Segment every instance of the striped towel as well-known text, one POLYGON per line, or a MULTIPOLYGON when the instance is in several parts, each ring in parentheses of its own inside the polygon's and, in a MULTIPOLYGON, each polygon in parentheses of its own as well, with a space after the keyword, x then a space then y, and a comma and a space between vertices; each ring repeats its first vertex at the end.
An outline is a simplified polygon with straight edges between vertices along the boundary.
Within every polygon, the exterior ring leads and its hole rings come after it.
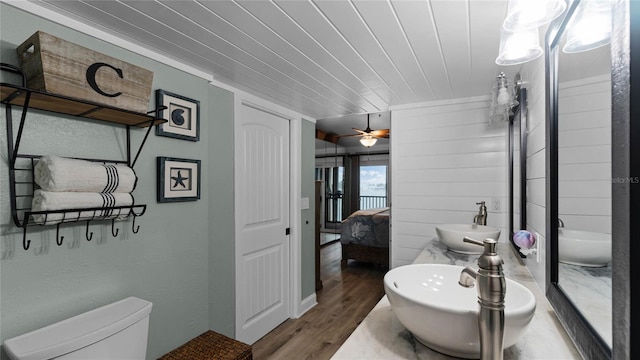
POLYGON ((131 194, 127 193, 98 193, 76 192, 52 192, 40 190, 35 190, 32 205, 31 211, 46 211, 67 210, 93 208, 106 208, 102 210, 88 211, 72 211, 64 213, 52 213, 45 215, 33 215, 34 222, 39 224, 46 225, 82 220, 91 220, 95 218, 102 218, 123 220, 129 215, 130 209, 129 207, 122 209, 112 209, 112 207, 125 206, 129 206, 133 205, 133 198, 131 194))
POLYGON ((133 169, 123 164, 108 164, 67 158, 55 156, 42 156, 34 167, 34 180, 42 189, 47 191, 70 192, 121 193, 131 193, 136 186, 137 178, 133 169))

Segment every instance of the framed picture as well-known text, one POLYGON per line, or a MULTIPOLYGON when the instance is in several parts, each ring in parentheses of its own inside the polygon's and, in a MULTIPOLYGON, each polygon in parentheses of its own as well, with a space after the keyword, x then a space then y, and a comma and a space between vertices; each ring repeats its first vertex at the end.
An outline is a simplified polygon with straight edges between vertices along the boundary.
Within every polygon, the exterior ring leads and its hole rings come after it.
POLYGON ((156 130, 157 135, 193 141, 199 141, 200 103, 199 101, 179 95, 160 89, 156 90, 156 108, 166 107, 166 109, 159 111, 159 117, 168 121, 162 124, 157 125, 156 130))
POLYGON ((197 160, 166 157, 157 157, 157 202, 171 202, 194 201, 200 199, 200 169, 201 161, 197 160))

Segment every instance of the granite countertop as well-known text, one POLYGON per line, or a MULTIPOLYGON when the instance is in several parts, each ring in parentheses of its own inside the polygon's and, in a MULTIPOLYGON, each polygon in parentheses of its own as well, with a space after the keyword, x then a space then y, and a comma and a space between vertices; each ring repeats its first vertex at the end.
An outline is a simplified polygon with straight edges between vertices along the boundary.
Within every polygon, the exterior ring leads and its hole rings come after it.
MULTIPOLYGON (((505 276, 522 284, 533 292, 537 301, 535 314, 525 333, 516 344, 504 351, 504 360, 521 359, 531 360, 536 359, 546 360, 557 359, 582 359, 559 322, 550 304, 531 276, 526 267, 521 264, 508 243, 499 243, 498 252, 505 262, 503 269, 505 276)), ((434 351, 419 343, 394 315, 386 296, 384 296, 331 359, 338 360, 371 359, 414 359, 425 360, 458 359, 434 351)), ((430 241, 413 263, 437 263, 464 266, 477 264, 478 255, 467 255, 450 252, 437 238, 430 241)))

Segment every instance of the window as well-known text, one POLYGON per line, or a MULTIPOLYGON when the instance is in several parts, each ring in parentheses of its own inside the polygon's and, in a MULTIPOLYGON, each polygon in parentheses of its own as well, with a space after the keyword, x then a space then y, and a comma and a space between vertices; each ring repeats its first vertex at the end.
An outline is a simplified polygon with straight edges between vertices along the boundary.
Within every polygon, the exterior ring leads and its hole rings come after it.
POLYGON ((387 165, 366 165, 364 166, 360 166, 360 209, 366 209, 387 207, 387 183, 388 185, 387 169, 387 165))

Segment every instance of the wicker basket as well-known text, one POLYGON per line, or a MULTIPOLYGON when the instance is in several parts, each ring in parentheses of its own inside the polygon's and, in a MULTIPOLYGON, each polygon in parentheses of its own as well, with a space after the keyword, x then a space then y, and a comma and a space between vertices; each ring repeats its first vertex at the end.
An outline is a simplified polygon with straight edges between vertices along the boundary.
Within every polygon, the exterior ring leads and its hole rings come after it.
POLYGON ((252 360, 252 353, 251 346, 220 334, 213 331, 209 330, 172 351, 159 358, 159 360, 252 360))

